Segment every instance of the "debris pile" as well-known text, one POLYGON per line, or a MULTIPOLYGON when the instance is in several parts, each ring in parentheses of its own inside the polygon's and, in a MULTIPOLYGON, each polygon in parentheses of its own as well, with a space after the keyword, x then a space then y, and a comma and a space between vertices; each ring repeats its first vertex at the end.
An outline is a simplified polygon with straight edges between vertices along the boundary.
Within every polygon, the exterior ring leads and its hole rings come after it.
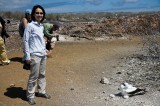
POLYGON ((160 14, 139 14, 141 15, 131 16, 116 16, 111 18, 107 18, 99 19, 98 21, 94 22, 95 21, 87 22, 75 22, 63 23, 63 27, 61 32, 62 34, 71 36, 76 37, 89 37, 87 38, 94 37, 100 37, 104 36, 115 37, 122 37, 128 35, 140 36, 148 34, 159 34, 160 32, 160 18, 159 20, 160 14))

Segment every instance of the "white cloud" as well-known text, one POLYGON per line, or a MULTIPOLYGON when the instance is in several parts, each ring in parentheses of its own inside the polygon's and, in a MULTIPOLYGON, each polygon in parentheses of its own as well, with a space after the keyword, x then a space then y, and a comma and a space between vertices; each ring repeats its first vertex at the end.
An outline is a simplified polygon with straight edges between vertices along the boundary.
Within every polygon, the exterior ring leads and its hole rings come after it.
POLYGON ((55 7, 51 8, 45 8, 45 12, 46 11, 49 13, 53 13, 60 12, 67 11, 67 9, 64 9, 59 7, 53 8, 55 7))
POLYGON ((94 5, 99 5, 104 1, 102 0, 84 0, 84 1, 94 5))
POLYGON ((137 2, 139 0, 124 0, 124 2, 137 2))
POLYGON ((20 8, 27 5, 31 3, 32 0, 0 0, 0 9, 2 10, 11 9, 15 9, 20 8))

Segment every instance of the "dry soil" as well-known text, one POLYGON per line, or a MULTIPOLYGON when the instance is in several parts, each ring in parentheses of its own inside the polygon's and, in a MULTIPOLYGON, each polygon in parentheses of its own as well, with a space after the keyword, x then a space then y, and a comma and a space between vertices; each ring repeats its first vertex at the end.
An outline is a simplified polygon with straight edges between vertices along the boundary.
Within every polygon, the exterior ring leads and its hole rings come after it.
MULTIPOLYGON (((47 61, 47 72, 46 70, 47 88, 46 86, 47 92, 53 97, 49 100, 38 97, 36 97, 36 106, 160 106, 160 101, 159 103, 160 96, 160 92, 158 91, 153 92, 149 92, 143 95, 139 95, 131 97, 127 99, 123 99, 122 97, 116 97, 112 98, 108 95, 119 93, 118 88, 121 83, 126 79, 122 78, 115 78, 117 77, 116 73, 120 70, 119 64, 121 64, 121 59, 124 57, 129 56, 136 53, 141 49, 142 44, 141 39, 130 38, 132 39, 121 39, 101 41, 94 41, 72 42, 58 42, 52 54, 53 58, 48 58, 47 61), (107 78, 110 84, 104 84, 100 83, 101 78, 107 78)), ((12 51, 8 53, 8 55, 11 61, 11 64, 4 66, 0 66, 0 106, 29 106, 26 100, 25 95, 27 81, 28 79, 29 71, 22 69, 23 64, 21 62, 21 57, 23 56, 23 52, 19 50, 15 50, 17 51, 12 51)), ((125 69, 125 67, 122 68, 125 69)))

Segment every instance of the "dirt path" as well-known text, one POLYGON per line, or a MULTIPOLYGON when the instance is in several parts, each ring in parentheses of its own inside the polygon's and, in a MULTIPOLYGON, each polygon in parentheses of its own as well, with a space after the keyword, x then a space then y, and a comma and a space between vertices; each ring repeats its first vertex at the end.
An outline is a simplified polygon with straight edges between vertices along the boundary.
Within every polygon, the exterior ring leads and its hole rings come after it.
MULTIPOLYGON (((140 96, 136 96, 128 99, 124 99, 119 97, 114 98, 110 98, 109 95, 117 92, 118 87, 122 80, 116 81, 114 77, 118 69, 114 68, 120 63, 122 57, 130 55, 136 53, 140 48, 141 42, 137 39, 133 39, 131 40, 121 40, 103 41, 99 42, 95 41, 83 42, 61 42, 57 43, 53 53, 53 58, 49 58, 47 61, 47 91, 51 94, 52 98, 50 100, 46 100, 42 98, 36 97, 37 102, 36 106, 159 106, 160 102, 157 98, 160 98, 160 92, 155 97, 156 92, 140 96), (104 77, 108 78, 111 84, 112 85, 104 85, 99 82, 103 76, 104 77), (147 96, 153 97, 151 98, 147 96)), ((21 59, 22 55, 22 51, 16 51, 8 54, 12 62, 9 66, 0 66, 0 81, 1 79, 0 86, 0 106, 26 106, 30 105, 25 101, 25 95, 26 85, 29 73, 28 71, 22 69, 21 59), (10 85, 15 85, 11 88, 10 85)))

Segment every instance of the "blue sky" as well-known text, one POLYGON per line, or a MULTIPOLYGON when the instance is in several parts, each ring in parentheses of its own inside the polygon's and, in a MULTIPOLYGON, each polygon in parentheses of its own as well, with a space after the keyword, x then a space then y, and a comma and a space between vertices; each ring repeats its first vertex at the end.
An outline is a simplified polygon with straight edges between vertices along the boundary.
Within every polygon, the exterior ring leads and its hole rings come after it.
POLYGON ((48 13, 57 13, 76 12, 132 12, 151 11, 160 11, 160 0, 0 0, 0 11, 24 11, 29 8, 32 8, 35 4, 39 4, 43 6, 45 9, 47 14, 48 13))

